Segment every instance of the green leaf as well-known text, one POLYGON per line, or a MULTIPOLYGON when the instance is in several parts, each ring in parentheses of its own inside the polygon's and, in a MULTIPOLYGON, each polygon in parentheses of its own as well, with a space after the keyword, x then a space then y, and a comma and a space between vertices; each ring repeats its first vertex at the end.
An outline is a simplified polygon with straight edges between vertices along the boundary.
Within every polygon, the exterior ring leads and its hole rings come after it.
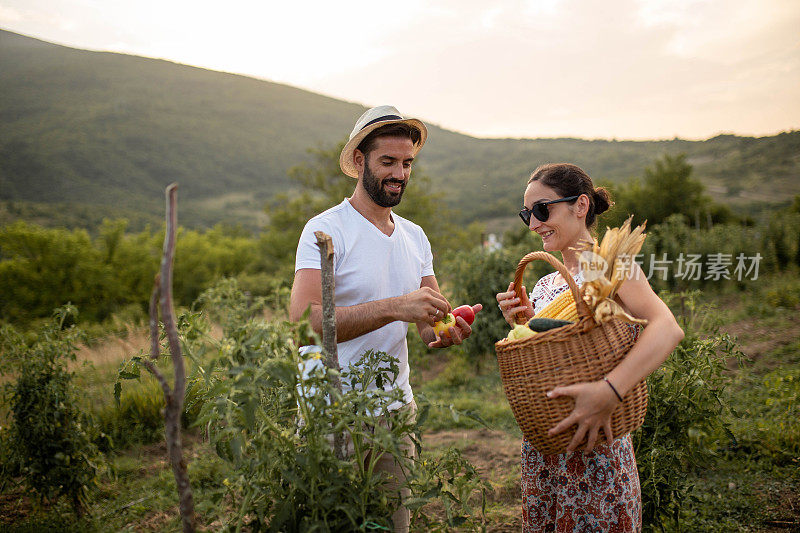
POLYGON ((246 427, 249 431, 253 431, 255 427, 256 420, 255 413, 257 406, 256 402, 252 400, 248 400, 241 406, 242 410, 245 420, 246 427))
POLYGON ((429 503, 430 499, 425 497, 413 497, 405 500, 403 504, 405 507, 412 511, 416 510, 429 503))
POLYGON ((419 410, 417 414, 417 418, 416 425, 419 427, 423 427, 430 414, 430 404, 425 403, 419 410))

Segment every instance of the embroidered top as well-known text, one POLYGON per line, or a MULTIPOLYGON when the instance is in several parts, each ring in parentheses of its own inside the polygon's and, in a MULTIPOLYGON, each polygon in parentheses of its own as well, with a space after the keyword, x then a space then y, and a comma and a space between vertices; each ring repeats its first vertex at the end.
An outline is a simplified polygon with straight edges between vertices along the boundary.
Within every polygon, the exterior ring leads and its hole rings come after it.
MULTIPOLYGON (((534 310, 534 314, 538 313, 559 295, 566 290, 569 290, 569 285, 565 282, 561 284, 555 284, 555 279, 558 272, 553 272, 539 279, 530 294, 529 298, 534 310)), ((582 285, 584 280, 582 271, 572 276, 579 288, 582 285)))

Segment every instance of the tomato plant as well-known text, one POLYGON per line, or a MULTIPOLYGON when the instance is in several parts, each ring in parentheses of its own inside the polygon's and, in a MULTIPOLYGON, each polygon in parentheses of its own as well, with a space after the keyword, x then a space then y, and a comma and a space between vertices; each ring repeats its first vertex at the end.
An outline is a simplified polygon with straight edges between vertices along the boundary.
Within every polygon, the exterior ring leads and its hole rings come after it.
POLYGON ((10 327, 3 328, 0 340, 0 351, 18 363, 16 382, 7 384, 4 389, 9 402, 12 419, 6 435, 2 435, 2 443, 8 463, 2 465, 4 477, 21 473, 21 482, 31 489, 43 500, 53 500, 66 495, 70 500, 77 515, 82 514, 87 504, 89 490, 96 486, 97 475, 103 464, 102 457, 93 441, 91 420, 79 410, 77 391, 72 382, 73 374, 66 369, 67 360, 75 360, 75 345, 80 333, 73 327, 65 327, 65 321, 77 312, 73 306, 66 306, 57 310, 54 318, 40 330, 36 339, 31 345, 10 327))
MULTIPOLYGON (((412 493, 403 503, 411 511, 413 523, 424 525, 426 531, 452 531, 455 527, 478 530, 483 523, 482 511, 487 485, 457 450, 451 449, 433 460, 423 452, 420 433, 431 407, 419 394, 414 397, 419 407, 416 418, 407 410, 385 411, 388 405, 404 399, 402 391, 391 386, 399 371, 398 360, 382 352, 366 351, 359 362, 339 372, 328 369, 312 357, 301 358, 295 339, 315 336, 308 323, 265 321, 234 283, 228 280, 203 294, 204 309, 223 325, 223 337, 212 346, 215 352, 211 363, 204 363, 197 385, 200 410, 198 424, 205 428, 218 455, 229 464, 233 473, 219 487, 218 502, 233 501, 237 511, 228 527, 246 526, 252 531, 332 531, 391 530, 390 516, 398 503, 398 493, 386 490, 387 475, 375 472, 375 460, 384 453, 392 456, 406 473, 405 485, 412 493), (352 457, 337 459, 331 444, 333 430, 345 433, 352 449, 352 457), (401 443, 410 437, 418 451, 410 458, 401 443), (347 386, 343 392, 335 387, 335 375, 347 386), (427 509, 432 502, 439 510, 435 514, 427 509)), ((209 358, 196 356, 202 346, 187 341, 186 355, 198 361, 209 358)))

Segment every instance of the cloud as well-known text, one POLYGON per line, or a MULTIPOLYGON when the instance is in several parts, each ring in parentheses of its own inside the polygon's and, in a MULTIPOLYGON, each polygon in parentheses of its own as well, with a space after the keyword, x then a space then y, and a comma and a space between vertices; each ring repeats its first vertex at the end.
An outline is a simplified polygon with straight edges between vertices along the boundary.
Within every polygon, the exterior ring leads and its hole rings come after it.
POLYGON ((21 13, 18 10, 0 5, 0 24, 10 24, 17 23, 21 21, 23 17, 21 13))
POLYGON ((521 2, 507 2, 488 8, 483 4, 470 4, 458 10, 442 10, 417 22, 411 33, 418 38, 382 61, 363 68, 347 71, 326 81, 327 92, 338 95, 355 92, 347 80, 360 79, 356 99, 371 104, 394 102, 400 109, 461 131, 492 136, 570 136, 636 138, 704 137, 723 131, 766 133, 797 126, 800 118, 796 95, 787 94, 786 87, 800 87, 796 31, 800 11, 786 2, 773 1, 754 12, 750 2, 738 1, 719 6, 716 2, 680 2, 670 10, 649 9, 650 3, 624 0, 595 3, 564 0, 546 11, 532 12, 521 2))
POLYGON ((278 3, 235 0, 227 3, 147 0, 103 4, 102 10, 91 0, 1 0, 0 20, 18 17, 11 26, 23 32, 82 47, 117 50, 266 78, 370 105, 392 103, 402 111, 462 132, 490 136, 562 136, 636 138, 706 137, 724 131, 763 135, 800 126, 800 39, 795 28, 800 27, 800 4, 795 0, 730 0, 723 3, 709 0, 607 0, 603 3, 579 0, 506 0, 489 4, 482 0, 407 0, 399 5, 371 1, 278 3))

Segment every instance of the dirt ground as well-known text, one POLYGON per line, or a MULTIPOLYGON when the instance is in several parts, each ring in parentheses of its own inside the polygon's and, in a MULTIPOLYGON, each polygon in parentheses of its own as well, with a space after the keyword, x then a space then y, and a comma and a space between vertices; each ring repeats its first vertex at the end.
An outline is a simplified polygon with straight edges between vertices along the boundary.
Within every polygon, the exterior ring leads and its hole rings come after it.
POLYGON ((487 516, 487 531, 496 533, 517 532, 521 530, 521 498, 519 473, 521 441, 502 432, 482 428, 476 429, 449 430, 426 433, 423 437, 426 447, 434 448, 454 446, 476 467, 482 477, 490 482, 493 491, 486 496, 490 507, 487 516))
POLYGON ((743 353, 753 361, 757 361, 767 354, 777 349, 797 341, 800 336, 800 308, 783 316, 780 325, 776 326, 763 320, 756 320, 752 318, 748 318, 723 326, 720 330, 737 338, 743 353))
POLYGON ((426 433, 424 437, 424 442, 427 446, 435 448, 451 445, 456 446, 485 477, 491 478, 495 475, 502 472, 509 473, 519 466, 521 441, 498 430, 480 429, 470 429, 448 430, 426 433))

